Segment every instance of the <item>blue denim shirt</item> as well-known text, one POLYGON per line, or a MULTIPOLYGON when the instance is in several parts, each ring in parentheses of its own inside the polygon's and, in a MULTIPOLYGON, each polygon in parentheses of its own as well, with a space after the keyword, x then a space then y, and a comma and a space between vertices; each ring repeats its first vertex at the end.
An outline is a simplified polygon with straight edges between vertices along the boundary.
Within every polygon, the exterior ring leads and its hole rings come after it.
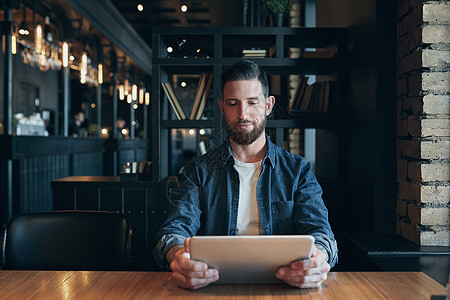
MULTIPOLYGON (((180 186, 173 192, 171 199, 169 217, 162 225, 157 237, 158 241, 153 253, 158 265, 167 269, 166 254, 173 246, 183 244, 185 238, 197 235, 236 235, 237 220, 239 197, 239 176, 234 167, 234 160, 229 143, 227 142, 221 146, 201 156, 192 159, 186 166, 180 177, 180 186)), ((310 235, 315 237, 316 246, 327 253, 329 266, 333 267, 337 261, 337 245, 328 221, 328 212, 322 200, 322 190, 313 173, 309 162, 303 157, 289 153, 284 149, 273 144, 266 135, 267 145, 266 153, 262 163, 262 170, 257 185, 257 197, 263 235, 285 235, 289 234, 310 235)))

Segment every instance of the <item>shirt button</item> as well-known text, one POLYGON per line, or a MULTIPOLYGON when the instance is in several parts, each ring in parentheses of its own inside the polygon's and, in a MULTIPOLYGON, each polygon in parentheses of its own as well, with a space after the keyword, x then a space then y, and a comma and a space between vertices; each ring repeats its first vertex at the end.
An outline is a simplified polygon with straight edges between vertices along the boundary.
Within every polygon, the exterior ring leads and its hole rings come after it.
POLYGON ((230 232, 232 234, 236 233, 235 232, 235 230, 234 229, 230 229, 229 233, 230 232))
POLYGON ((237 206, 237 201, 232 201, 232 205, 235 206, 237 206))

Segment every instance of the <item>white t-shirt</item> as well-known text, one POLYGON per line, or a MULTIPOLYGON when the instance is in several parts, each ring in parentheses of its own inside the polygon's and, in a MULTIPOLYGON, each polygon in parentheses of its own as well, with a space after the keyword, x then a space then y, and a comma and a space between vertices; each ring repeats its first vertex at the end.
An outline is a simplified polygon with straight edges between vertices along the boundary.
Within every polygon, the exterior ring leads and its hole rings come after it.
POLYGON ((262 235, 262 229, 256 193, 258 180, 261 173, 261 166, 262 160, 255 163, 245 163, 235 159, 235 163, 234 168, 238 171, 240 183, 239 192, 239 199, 237 223, 237 235, 262 235))

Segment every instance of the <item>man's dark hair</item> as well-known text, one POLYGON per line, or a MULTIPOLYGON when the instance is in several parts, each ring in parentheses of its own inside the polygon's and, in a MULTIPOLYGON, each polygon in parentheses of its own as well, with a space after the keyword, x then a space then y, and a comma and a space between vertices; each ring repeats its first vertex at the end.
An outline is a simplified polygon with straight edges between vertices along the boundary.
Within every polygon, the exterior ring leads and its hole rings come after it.
POLYGON ((266 100, 268 96, 269 90, 267 77, 265 71, 257 64, 249 60, 242 60, 235 63, 226 70, 222 72, 221 77, 221 92, 223 97, 224 86, 227 82, 231 81, 250 80, 257 79, 261 84, 263 94, 266 100))

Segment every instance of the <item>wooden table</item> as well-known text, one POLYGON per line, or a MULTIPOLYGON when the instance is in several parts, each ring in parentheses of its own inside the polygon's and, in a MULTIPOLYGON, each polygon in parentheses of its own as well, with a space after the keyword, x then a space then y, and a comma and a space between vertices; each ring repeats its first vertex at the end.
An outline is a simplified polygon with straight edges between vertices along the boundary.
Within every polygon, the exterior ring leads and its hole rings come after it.
POLYGON ((431 295, 444 295, 447 289, 423 273, 419 272, 346 272, 330 273, 328 278, 321 288, 315 289, 299 289, 284 285, 214 285, 195 291, 186 290, 174 287, 168 281, 171 273, 157 272, 110 272, 96 271, 92 272, 84 271, 17 271, 1 270, 0 275, 0 299, 109 299, 237 299, 378 299, 424 299, 429 300, 431 295))

